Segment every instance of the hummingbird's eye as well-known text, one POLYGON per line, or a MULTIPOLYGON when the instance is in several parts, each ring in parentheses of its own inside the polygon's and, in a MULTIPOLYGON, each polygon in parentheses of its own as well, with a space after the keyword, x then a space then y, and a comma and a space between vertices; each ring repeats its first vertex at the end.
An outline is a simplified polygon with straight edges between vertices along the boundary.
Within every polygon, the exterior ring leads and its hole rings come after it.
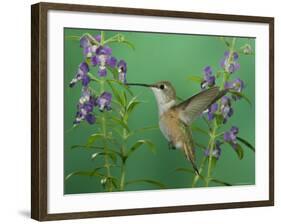
POLYGON ((166 86, 162 84, 158 87, 161 87, 159 88, 163 90, 165 87, 166 86))

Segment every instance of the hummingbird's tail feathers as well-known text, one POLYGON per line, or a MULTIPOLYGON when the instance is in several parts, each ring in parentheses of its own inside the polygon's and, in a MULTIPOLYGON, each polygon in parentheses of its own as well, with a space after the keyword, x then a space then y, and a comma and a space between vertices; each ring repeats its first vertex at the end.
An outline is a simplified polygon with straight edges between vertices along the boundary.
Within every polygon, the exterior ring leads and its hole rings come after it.
POLYGON ((196 174, 196 175, 200 176, 200 174, 196 165, 194 162, 191 162, 191 163, 196 174))

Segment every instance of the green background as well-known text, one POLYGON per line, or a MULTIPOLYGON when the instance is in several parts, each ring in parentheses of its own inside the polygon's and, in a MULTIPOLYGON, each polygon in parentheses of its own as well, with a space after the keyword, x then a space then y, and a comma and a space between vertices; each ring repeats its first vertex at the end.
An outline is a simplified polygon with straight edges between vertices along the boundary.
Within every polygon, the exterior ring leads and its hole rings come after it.
MULTIPOLYGON (((225 44, 215 36, 184 35, 135 32, 121 32, 135 47, 135 51, 122 44, 112 44, 113 55, 119 59, 126 60, 128 67, 127 82, 152 83, 161 80, 168 80, 176 87, 177 95, 183 98, 187 98, 200 91, 200 85, 187 79, 189 75, 203 75, 202 69, 209 64, 215 72, 220 69, 219 62, 223 55, 226 48, 225 44)), ((81 93, 80 83, 73 88, 68 87, 69 83, 76 73, 78 65, 83 61, 83 54, 78 41, 67 37, 75 35, 82 36, 85 32, 97 35, 100 31, 69 28, 65 28, 64 39, 64 127, 64 168, 65 176, 74 171, 91 170, 97 166, 90 160, 93 150, 71 149, 71 145, 85 144, 89 136, 95 132, 96 126, 83 123, 75 129, 71 129, 76 111, 76 105, 81 93)), ((154 179, 163 182, 170 188, 185 188, 191 185, 192 176, 181 172, 173 172, 177 167, 191 167, 180 150, 168 150, 167 142, 158 129, 153 131, 145 132, 132 139, 132 142, 138 139, 149 139, 153 141, 158 149, 155 155, 144 146, 135 152, 128 161, 126 168, 126 180, 137 179, 154 179)), ((244 92, 252 102, 252 107, 243 99, 233 104, 235 113, 225 126, 227 131, 233 124, 240 128, 239 135, 254 145, 255 139, 255 55, 240 55, 239 61, 241 68, 234 74, 232 78, 240 77, 247 84, 244 92)), ((223 144, 222 149, 222 155, 213 172, 213 176, 235 185, 255 184, 255 160, 254 153, 244 146, 244 160, 239 160, 233 149, 223 144)), ((139 99, 144 101, 131 116, 129 124, 130 128, 140 128, 158 124, 158 112, 153 93, 149 90, 136 87, 132 89, 135 94, 139 95, 139 99)), ((64 182, 65 194, 97 192, 104 191, 97 177, 74 176, 64 182)), ((139 190, 158 189, 154 186, 145 183, 128 186, 125 190, 139 190)), ((236 44, 238 48, 247 43, 255 50, 255 38, 237 38, 236 44)), ((206 145, 208 140, 199 133, 194 132, 193 136, 196 141, 206 145)), ((196 153, 198 166, 204 153, 199 148, 196 153)), ((204 122, 200 118, 195 122, 198 126, 205 128, 204 122)), ((105 31, 106 38, 110 37, 118 32, 105 31)), ((199 180, 199 186, 203 186, 199 180)))

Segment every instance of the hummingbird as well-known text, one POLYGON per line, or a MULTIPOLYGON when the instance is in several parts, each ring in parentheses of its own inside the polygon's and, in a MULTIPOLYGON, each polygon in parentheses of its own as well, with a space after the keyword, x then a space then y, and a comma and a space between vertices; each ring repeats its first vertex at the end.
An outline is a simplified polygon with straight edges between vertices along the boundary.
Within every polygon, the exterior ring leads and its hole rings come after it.
POLYGON ((197 167, 195 161, 195 149, 194 142, 192 137, 191 126, 192 122, 211 106, 214 103, 226 94, 227 90, 221 90, 217 87, 212 87, 208 89, 202 91, 183 101, 179 103, 176 102, 177 97, 176 95, 176 91, 172 84, 168 81, 160 81, 153 84, 131 83, 127 83, 127 85, 132 86, 141 86, 150 88, 153 92, 157 102, 158 107, 159 121, 159 127, 162 133, 167 140, 170 149, 181 149, 184 153, 186 158, 190 161, 193 168, 196 174, 200 175, 197 167))

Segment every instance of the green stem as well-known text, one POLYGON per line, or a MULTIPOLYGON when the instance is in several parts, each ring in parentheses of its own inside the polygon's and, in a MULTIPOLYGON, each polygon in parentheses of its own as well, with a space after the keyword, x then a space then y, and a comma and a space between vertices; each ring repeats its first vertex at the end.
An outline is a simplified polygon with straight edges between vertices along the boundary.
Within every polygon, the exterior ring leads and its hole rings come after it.
MULTIPOLYGON (((215 146, 215 139, 223 134, 223 133, 216 134, 218 133, 216 133, 218 128, 217 124, 215 119, 211 128, 207 120, 205 118, 205 122, 206 122, 211 133, 210 134, 210 138, 208 146, 209 150, 209 156, 204 158, 202 162, 199 170, 200 175, 202 171, 207 160, 208 162, 207 174, 206 185, 208 188, 209 184, 209 183, 211 179, 212 169, 212 160, 214 159, 212 155, 213 155, 213 151, 215 146)), ((236 39, 237 38, 233 38, 232 41, 231 45, 229 49, 229 53, 228 64, 232 62, 230 61, 233 60, 233 55, 236 39)), ((225 72, 223 74, 223 79, 221 83, 220 88, 222 91, 224 88, 225 82, 228 81, 229 77, 229 73, 225 72)), ((198 180, 199 180, 199 176, 197 175, 195 175, 193 179, 192 186, 193 187, 195 187, 198 180)), ((221 102, 220 101, 219 104, 219 108, 221 104, 221 102)))
MULTIPOLYGON (((107 142, 104 138, 103 144, 104 142, 104 150, 106 154, 104 157, 105 166, 107 174, 107 177, 109 177, 111 176, 110 165, 109 161, 108 150, 107 142)), ((106 119, 105 114, 103 114, 101 119, 102 131, 102 132, 105 138, 107 136, 106 119)), ((100 82, 100 93, 103 93, 104 91, 104 86, 105 82, 104 79, 101 79, 100 82)), ((112 184, 110 180, 109 185, 109 187, 108 191, 112 192, 112 184)))
MULTIPOLYGON (((126 147, 127 135, 127 131, 124 127, 123 129, 123 142, 120 153, 121 153, 122 157, 121 170, 120 187, 120 190, 123 191, 125 187, 125 183, 126 169, 126 147)), ((125 120, 124 121, 124 122, 127 126, 127 121, 125 120)), ((124 115, 125 117, 125 114, 124 115)))
POLYGON ((87 33, 85 33, 84 36, 87 36, 91 43, 95 45, 99 45, 100 44, 91 34, 87 33))
POLYGON ((213 124, 214 124, 213 127, 210 137, 209 146, 210 146, 209 148, 208 165, 207 176, 206 185, 208 188, 210 180, 211 179, 212 167, 212 159, 214 159, 213 157, 213 153, 215 142, 217 127, 216 121, 214 121, 213 124))
POLYGON ((121 34, 117 34, 112 37, 104 41, 103 44, 107 44, 113 42, 115 42, 117 39, 118 41, 118 39, 120 35, 121 34))
POLYGON ((101 31, 101 45, 104 45, 105 39, 105 32, 103 31, 101 31))
POLYGON ((125 168, 126 164, 125 160, 122 160, 121 167, 121 171, 120 186, 120 190, 123 191, 124 191, 125 185, 125 184, 126 169, 125 168))

